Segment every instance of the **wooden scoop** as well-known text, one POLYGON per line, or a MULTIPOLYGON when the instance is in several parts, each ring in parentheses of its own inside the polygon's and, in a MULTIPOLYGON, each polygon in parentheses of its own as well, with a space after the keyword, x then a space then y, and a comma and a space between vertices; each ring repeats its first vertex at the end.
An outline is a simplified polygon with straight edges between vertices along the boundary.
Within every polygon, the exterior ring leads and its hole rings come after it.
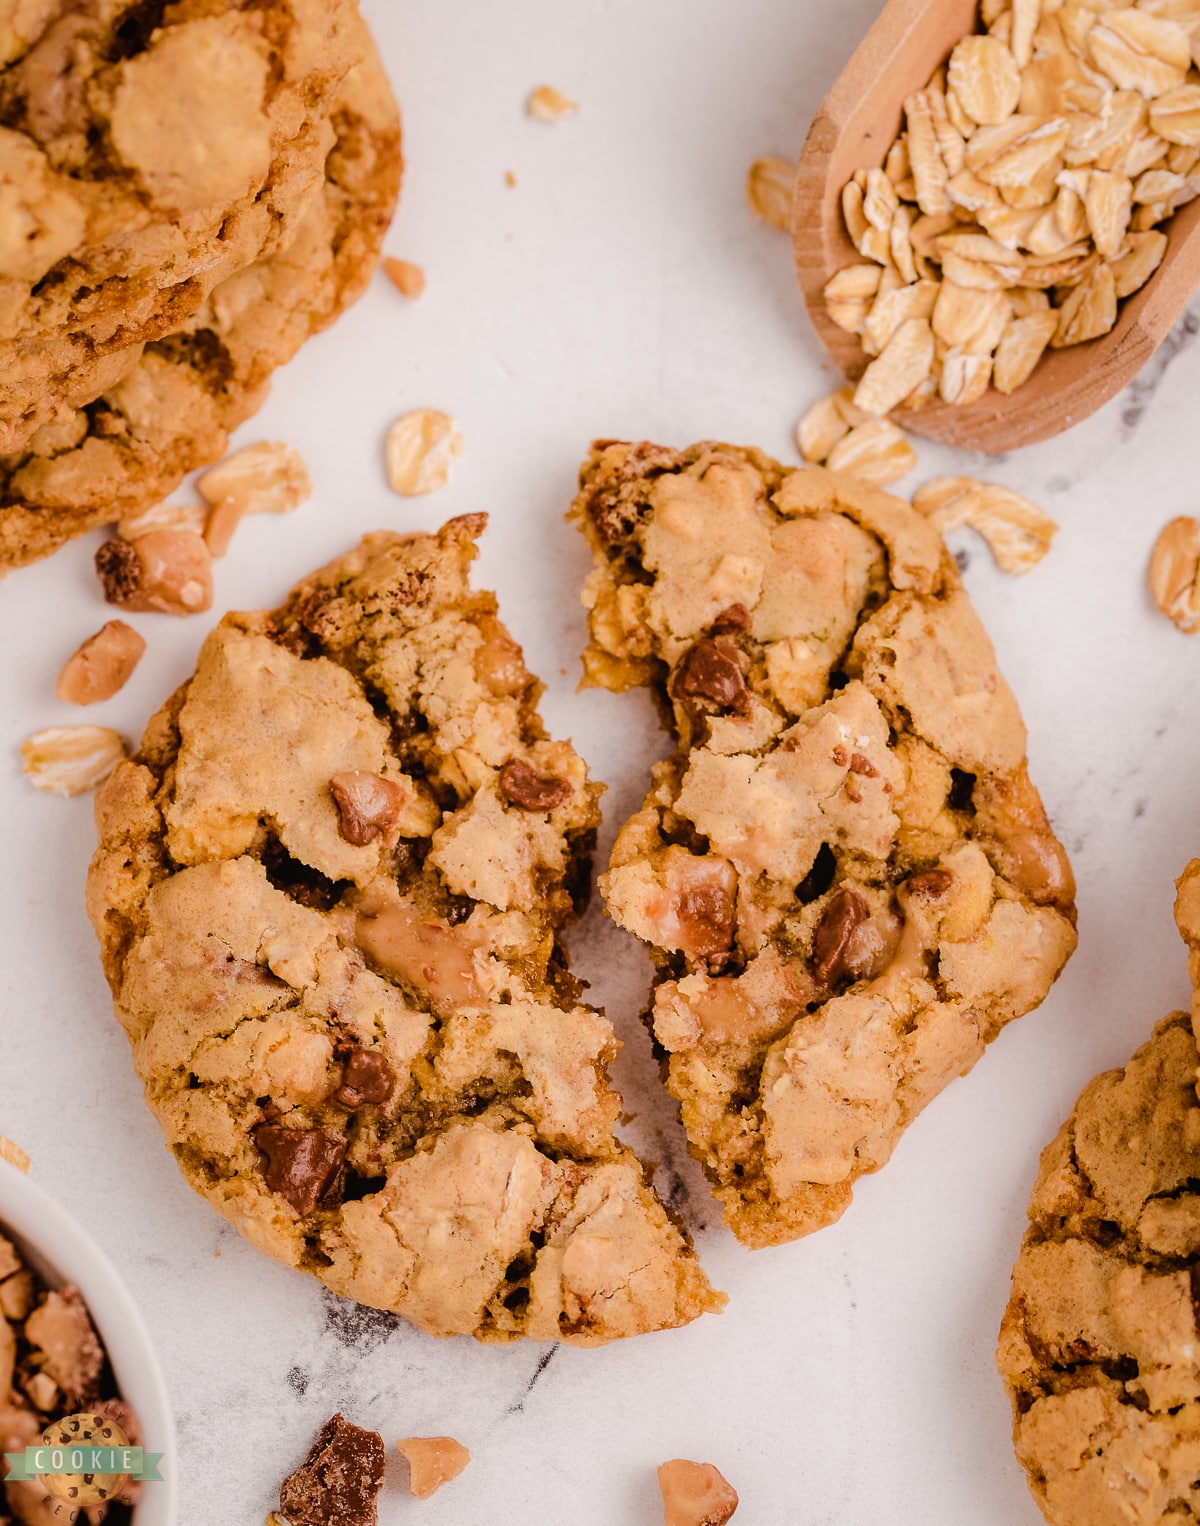
MULTIPOLYGON (((809 132, 798 168, 792 220, 795 261, 808 312, 824 346, 848 379, 857 380, 869 362, 858 337, 839 328, 827 315, 823 285, 839 269, 863 259, 847 236, 840 212, 841 190, 857 169, 879 168, 902 127, 904 98, 924 86, 961 37, 976 27, 976 0, 890 0, 822 104, 809 132)), ((1107 335, 1074 347, 1047 351, 1029 379, 1007 397, 991 389, 977 402, 962 407, 936 403, 918 411, 898 410, 892 416, 904 429, 945 443, 995 453, 1031 444, 1062 432, 1097 410, 1135 376, 1172 328, 1200 280, 1200 202, 1189 203, 1164 226, 1169 242, 1162 264, 1141 289, 1120 304, 1116 325, 1107 335)))

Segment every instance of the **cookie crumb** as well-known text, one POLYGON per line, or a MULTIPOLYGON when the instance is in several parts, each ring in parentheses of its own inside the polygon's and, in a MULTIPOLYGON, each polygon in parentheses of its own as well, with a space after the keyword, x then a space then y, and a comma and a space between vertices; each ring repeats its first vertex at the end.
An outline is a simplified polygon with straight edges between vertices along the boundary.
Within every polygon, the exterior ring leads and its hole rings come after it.
POLYGON ((383 270, 391 284, 403 295, 412 300, 418 299, 424 292, 426 285, 426 277, 422 267, 412 262, 393 257, 388 257, 383 260, 383 270))
POLYGON ((59 675, 56 686, 57 697, 65 702, 83 706, 111 698, 125 685, 146 650, 145 639, 124 621, 114 619, 85 641, 67 661, 59 675))
POLYGON ((411 1438, 397 1441, 396 1445, 409 1465, 409 1492, 418 1499, 428 1499, 439 1489, 462 1473, 471 1460, 470 1450, 450 1436, 411 1438))
POLYGON ((722 1526, 731 1519, 738 1507, 738 1495, 714 1465, 678 1459, 663 1463, 658 1469, 658 1479, 663 1498, 664 1526, 722 1526))
POLYGON ((515 173, 510 170, 506 170, 504 177, 506 187, 511 188, 515 188, 518 182, 515 173))
POLYGON ((576 114, 579 108, 577 103, 552 86, 545 85, 533 90, 527 100, 526 109, 529 116, 540 121, 551 123, 558 122, 576 114))

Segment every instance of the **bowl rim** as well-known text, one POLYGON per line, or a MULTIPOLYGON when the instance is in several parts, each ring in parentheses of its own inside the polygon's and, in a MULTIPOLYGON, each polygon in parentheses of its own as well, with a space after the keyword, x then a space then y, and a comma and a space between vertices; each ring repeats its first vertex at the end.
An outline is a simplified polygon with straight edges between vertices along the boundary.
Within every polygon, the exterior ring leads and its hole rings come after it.
POLYGON ((0 1233, 11 1234, 35 1271, 52 1285, 70 1282, 79 1288, 107 1353, 121 1394, 137 1414, 147 1449, 164 1453, 163 1482, 148 1486, 132 1515, 136 1526, 175 1526, 178 1504, 178 1458, 175 1427, 165 1379, 147 1326, 115 1266, 86 1231, 48 1191, 15 1166, 0 1159, 0 1233))

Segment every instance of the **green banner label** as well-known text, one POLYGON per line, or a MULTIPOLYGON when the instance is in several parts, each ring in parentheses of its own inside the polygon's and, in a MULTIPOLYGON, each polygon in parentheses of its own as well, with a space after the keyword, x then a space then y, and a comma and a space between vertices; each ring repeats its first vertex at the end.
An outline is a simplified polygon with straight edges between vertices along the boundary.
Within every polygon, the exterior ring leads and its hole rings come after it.
POLYGON ((10 1467, 8 1481, 23 1482, 50 1476, 127 1476, 139 1481, 162 1481, 158 1468, 164 1454, 147 1453, 141 1446, 108 1446, 44 1444, 27 1447, 24 1452, 3 1454, 10 1467))

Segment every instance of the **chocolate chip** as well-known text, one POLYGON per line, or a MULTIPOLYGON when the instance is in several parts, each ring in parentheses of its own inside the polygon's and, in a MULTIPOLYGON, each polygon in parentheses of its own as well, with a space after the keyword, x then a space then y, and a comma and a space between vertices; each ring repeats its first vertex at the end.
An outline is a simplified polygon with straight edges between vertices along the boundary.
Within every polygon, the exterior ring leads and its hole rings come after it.
POLYGON ((680 897, 677 908, 677 917, 683 932, 687 951, 697 958, 708 958, 727 952, 732 941, 734 924, 734 911, 733 900, 726 890, 718 885, 698 885, 686 889, 680 897))
POLYGON ((836 871, 837 863, 836 857, 827 843, 822 843, 808 873, 796 888, 796 896, 804 904, 808 904, 817 899, 829 889, 836 871))
POLYGON ((567 780, 538 774, 529 764, 519 759, 510 759, 500 770, 498 781, 500 792, 509 803, 525 810, 544 812, 553 810, 565 803, 574 792, 573 785, 567 780))
POLYGON ((976 782, 976 775, 956 768, 951 768, 951 787, 948 794, 948 805, 953 810, 974 812, 972 796, 976 782))
POLYGON ((721 612, 712 623, 710 630, 714 635, 732 631, 743 631, 749 628, 751 621, 750 612, 743 603, 735 603, 721 612))
POLYGON ((845 960, 852 933, 870 917, 868 903, 858 891, 843 887, 831 898, 824 909, 815 929, 813 939, 813 974, 821 986, 832 987, 846 971, 845 960))
POLYGON ((1194 1316, 1198 1331, 1200 1331, 1200 1262, 1193 1264, 1190 1269, 1190 1291, 1194 1316))
POLYGON ((395 1089, 395 1077, 385 1057, 379 1051, 355 1048, 346 1061, 340 1086, 333 1095, 333 1100, 347 1110, 354 1110, 365 1104, 380 1104, 389 1100, 395 1089))
POLYGON ((137 593, 142 581, 142 570, 139 558, 132 544, 126 541, 114 538, 106 541, 96 551, 94 561, 97 574, 100 580, 105 600, 112 604, 120 605, 128 601, 137 593))
POLYGON ((908 878, 907 885, 911 893, 928 896, 932 898, 939 898, 949 890, 955 880, 953 874, 945 870, 934 869, 913 874, 908 878))
POLYGON ((292 1526, 377 1526, 376 1502, 384 1480, 385 1454, 382 1439, 377 1433, 351 1425, 338 1413, 323 1426, 303 1463, 282 1484, 280 1490, 280 1512, 292 1526))
POLYGON ((311 1214, 317 1206, 333 1207, 340 1199, 344 1175, 345 1140, 320 1129, 293 1129, 278 1123, 262 1123, 253 1130, 252 1136, 256 1145, 266 1158, 263 1174, 267 1187, 284 1198, 303 1216, 311 1214))
POLYGON ((722 709, 730 709, 739 714, 746 714, 751 706, 750 696, 737 657, 737 650, 730 641, 706 638, 698 642, 688 650, 676 674, 674 685, 676 693, 683 696, 708 699, 722 709))
POLYGON ((398 820, 403 798, 402 791, 396 783, 377 774, 353 769, 335 776, 329 780, 329 788, 339 812, 339 832, 343 839, 354 845, 367 845, 398 820))

